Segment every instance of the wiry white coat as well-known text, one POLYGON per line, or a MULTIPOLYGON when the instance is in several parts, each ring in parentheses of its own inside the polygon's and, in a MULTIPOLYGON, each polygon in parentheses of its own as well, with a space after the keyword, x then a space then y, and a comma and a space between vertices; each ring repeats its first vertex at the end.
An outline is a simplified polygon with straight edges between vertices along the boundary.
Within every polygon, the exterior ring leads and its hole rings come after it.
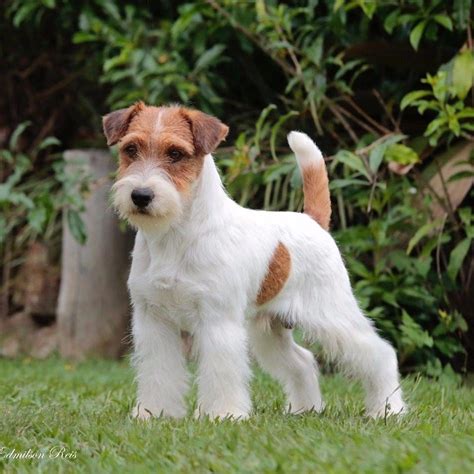
MULTIPOLYGON (((312 354, 294 342, 291 330, 284 327, 280 321, 301 327, 306 335, 319 342, 327 354, 347 372, 361 380, 365 387, 368 414, 375 416, 401 412, 404 406, 399 385, 396 355, 392 347, 378 336, 371 323, 361 312, 353 295, 346 269, 333 238, 307 215, 298 213, 256 211, 239 207, 225 192, 212 157, 208 155, 190 198, 181 204, 180 216, 167 227, 142 226, 137 233, 129 284, 134 310, 133 323, 134 359, 137 372, 138 394, 136 415, 143 418, 153 415, 184 416, 186 412, 184 399, 188 386, 188 376, 181 344, 180 330, 190 331, 194 337, 193 343, 198 362, 198 413, 216 417, 247 417, 251 409, 248 385, 251 374, 249 367, 249 348, 264 369, 277 378, 284 385, 290 411, 320 410, 324 407, 319 389, 317 365, 312 354), (291 256, 291 273, 282 291, 263 307, 255 307, 256 296, 278 242, 285 245, 291 256), (272 324, 262 324, 268 314, 274 318, 272 324)), ((292 132, 289 141, 301 168, 322 157, 315 144, 304 134, 292 132)), ((124 199, 125 190, 116 200, 124 199)))

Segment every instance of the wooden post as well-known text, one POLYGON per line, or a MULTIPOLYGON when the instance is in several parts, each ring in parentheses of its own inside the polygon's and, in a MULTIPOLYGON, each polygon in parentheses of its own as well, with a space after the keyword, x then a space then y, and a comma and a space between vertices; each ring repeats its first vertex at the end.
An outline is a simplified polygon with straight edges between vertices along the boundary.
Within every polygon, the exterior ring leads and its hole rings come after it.
POLYGON ((65 152, 66 172, 77 172, 78 167, 83 167, 98 185, 92 189, 92 193, 86 198, 85 211, 82 215, 87 230, 87 243, 81 246, 72 236, 65 219, 63 225, 61 281, 57 314, 60 352, 62 356, 77 359, 92 356, 119 357, 124 351, 130 316, 130 307, 126 284, 130 261, 130 255, 132 244, 132 234, 119 229, 118 220, 110 206, 110 192, 111 180, 107 178, 115 170, 116 164, 110 153, 100 150, 73 150, 65 152))

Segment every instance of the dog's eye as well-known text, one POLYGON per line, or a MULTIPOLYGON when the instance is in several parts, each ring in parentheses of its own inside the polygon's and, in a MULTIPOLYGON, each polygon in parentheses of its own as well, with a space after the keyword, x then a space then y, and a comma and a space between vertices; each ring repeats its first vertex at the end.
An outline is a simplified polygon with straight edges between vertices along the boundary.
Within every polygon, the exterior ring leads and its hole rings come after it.
POLYGON ((131 158, 135 158, 137 156, 138 152, 137 146, 133 144, 130 144, 125 147, 123 151, 124 151, 127 156, 131 158))
POLYGON ((177 149, 171 149, 168 151, 168 155, 174 163, 175 162, 180 161, 185 156, 183 152, 177 149))

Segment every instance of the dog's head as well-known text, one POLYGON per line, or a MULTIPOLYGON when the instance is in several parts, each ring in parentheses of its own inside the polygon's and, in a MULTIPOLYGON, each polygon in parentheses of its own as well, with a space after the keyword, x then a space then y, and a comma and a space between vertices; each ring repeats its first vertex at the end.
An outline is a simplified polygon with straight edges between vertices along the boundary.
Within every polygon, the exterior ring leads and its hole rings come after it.
POLYGON ((170 223, 174 220, 179 219, 183 206, 192 194, 192 189, 201 172, 205 156, 214 151, 228 133, 228 127, 216 118, 199 111, 177 106, 161 107, 148 106, 140 102, 132 106, 109 113, 103 119, 104 132, 109 146, 118 144, 120 162, 116 181, 113 187, 114 205, 122 218, 126 218, 134 227, 151 227, 160 223, 170 223))

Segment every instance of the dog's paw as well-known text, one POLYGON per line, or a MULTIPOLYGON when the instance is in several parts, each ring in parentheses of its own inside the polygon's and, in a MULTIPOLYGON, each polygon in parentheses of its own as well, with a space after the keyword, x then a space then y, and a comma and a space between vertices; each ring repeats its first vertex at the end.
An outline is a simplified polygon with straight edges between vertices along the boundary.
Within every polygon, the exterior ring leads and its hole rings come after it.
POLYGON ((249 418, 249 413, 241 410, 236 410, 210 411, 205 411, 199 408, 194 411, 194 418, 198 419, 207 418, 217 421, 228 420, 237 421, 241 421, 245 420, 249 418))
POLYGON ((323 412, 325 408, 325 402, 321 401, 310 406, 310 405, 293 404, 289 403, 286 406, 286 413, 293 414, 297 415, 309 412, 313 412, 319 414, 323 412))
POLYGON ((153 418, 154 416, 152 412, 143 405, 139 403, 137 403, 133 409, 131 414, 132 418, 138 420, 142 421, 146 421, 153 418))
POLYGON ((383 405, 376 409, 368 410, 367 415, 374 419, 382 419, 393 416, 404 416, 408 411, 407 406, 403 403, 393 403, 387 402, 383 405))

